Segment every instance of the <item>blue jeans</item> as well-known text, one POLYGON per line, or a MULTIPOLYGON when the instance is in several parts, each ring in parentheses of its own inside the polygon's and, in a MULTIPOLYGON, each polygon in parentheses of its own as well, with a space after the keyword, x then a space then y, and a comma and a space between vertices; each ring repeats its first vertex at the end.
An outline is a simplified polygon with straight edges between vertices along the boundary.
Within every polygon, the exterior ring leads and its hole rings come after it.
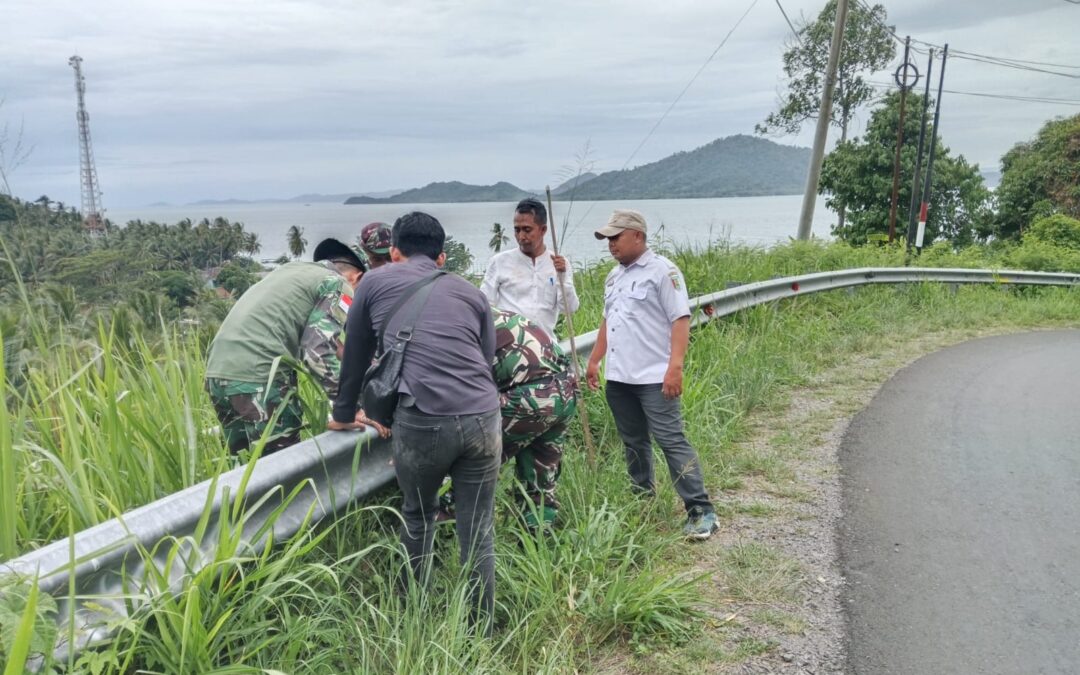
POLYGON ((642 492, 651 493, 655 491, 654 465, 651 435, 663 451, 675 489, 683 500, 687 512, 696 507, 705 512, 712 512, 714 508, 705 489, 698 455, 686 438, 683 429, 680 398, 664 399, 660 384, 629 384, 608 380, 605 392, 619 434, 624 443, 628 471, 634 487, 642 492))
POLYGON ((501 460, 501 417, 498 409, 477 415, 437 416, 425 414, 414 407, 398 405, 392 426, 394 458, 398 484, 403 494, 403 525, 400 538, 408 553, 413 577, 423 585, 427 582, 430 569, 434 531, 434 519, 438 504, 438 491, 446 474, 452 476, 456 500, 456 524, 462 564, 470 566, 474 607, 481 616, 491 617, 494 603, 494 562, 493 519, 494 497, 501 460))

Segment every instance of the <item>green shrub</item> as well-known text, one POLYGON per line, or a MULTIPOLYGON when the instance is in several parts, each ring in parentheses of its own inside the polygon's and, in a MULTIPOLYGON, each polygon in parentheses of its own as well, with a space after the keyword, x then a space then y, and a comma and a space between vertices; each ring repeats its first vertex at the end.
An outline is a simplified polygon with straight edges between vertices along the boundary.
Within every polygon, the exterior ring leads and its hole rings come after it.
POLYGON ((1080 250, 1080 220, 1060 213, 1035 219, 1024 235, 1023 239, 1025 243, 1032 240, 1074 250, 1080 250))

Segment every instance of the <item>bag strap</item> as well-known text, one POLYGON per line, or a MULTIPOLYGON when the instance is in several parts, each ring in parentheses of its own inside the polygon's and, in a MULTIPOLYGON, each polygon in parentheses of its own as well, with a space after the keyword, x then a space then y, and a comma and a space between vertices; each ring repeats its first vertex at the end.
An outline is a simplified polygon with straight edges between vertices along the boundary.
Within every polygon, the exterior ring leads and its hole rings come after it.
POLYGON ((378 353, 383 353, 385 332, 391 321, 404 306, 416 295, 416 299, 398 332, 408 331, 410 339, 413 326, 433 287, 435 280, 448 273, 442 270, 438 270, 432 274, 422 278, 405 289, 401 296, 389 313, 379 333, 378 345, 380 349, 378 353))

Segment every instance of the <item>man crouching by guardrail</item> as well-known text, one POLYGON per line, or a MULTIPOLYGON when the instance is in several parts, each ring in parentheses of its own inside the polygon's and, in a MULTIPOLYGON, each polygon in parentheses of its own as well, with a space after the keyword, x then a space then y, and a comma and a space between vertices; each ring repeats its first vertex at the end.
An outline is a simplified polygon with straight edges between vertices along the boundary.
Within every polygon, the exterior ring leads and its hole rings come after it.
POLYGON ((636 211, 616 210, 606 225, 595 232, 596 239, 606 239, 611 254, 619 263, 606 278, 603 319, 586 370, 587 385, 594 390, 599 387, 599 364, 606 357, 606 398, 624 446, 629 473, 634 488, 645 496, 655 494, 652 436, 661 447, 677 492, 683 500, 688 516, 683 532, 689 539, 708 539, 718 528, 716 513, 705 489, 699 457, 684 435, 681 404, 684 357, 689 343, 689 301, 682 273, 672 262, 648 249, 645 218, 636 211))
MULTIPOLYGON (((500 395, 502 426, 502 462, 515 461, 515 474, 521 494, 520 517, 527 527, 536 532, 555 524, 559 507, 556 492, 567 429, 576 412, 576 381, 571 371, 569 358, 559 345, 543 327, 515 312, 493 309, 496 344, 494 378, 500 395)), ((440 499, 439 520, 453 519, 454 493, 452 489, 440 499)))
POLYGON ((237 454, 259 441, 272 419, 275 423, 262 452, 266 455, 299 442, 303 424, 302 407, 297 388, 297 374, 288 360, 301 361, 318 379, 332 400, 337 394, 345 322, 354 291, 367 268, 356 251, 336 239, 326 239, 315 248, 314 263, 295 261, 276 268, 242 295, 223 321, 209 349, 205 383, 230 451, 237 454))
POLYGON ((331 429, 360 428, 367 417, 384 426, 391 424, 396 479, 403 494, 401 537, 415 581, 425 585, 430 574, 438 491, 447 473, 452 477, 458 496, 456 524, 462 564, 471 564, 473 602, 481 617, 491 617, 494 602, 493 504, 502 450, 499 398, 490 368, 496 348, 491 306, 475 285, 438 269, 445 260, 443 226, 427 213, 413 212, 399 218, 392 228, 391 264, 367 272, 357 289, 357 300, 349 312, 340 391, 333 410, 331 429), (386 408, 392 420, 375 410, 372 403, 384 406, 390 397, 371 393, 386 390, 394 402, 386 408), (390 370, 381 367, 399 363, 398 377, 384 377, 390 370), (364 409, 361 413, 356 402, 363 395, 364 409))

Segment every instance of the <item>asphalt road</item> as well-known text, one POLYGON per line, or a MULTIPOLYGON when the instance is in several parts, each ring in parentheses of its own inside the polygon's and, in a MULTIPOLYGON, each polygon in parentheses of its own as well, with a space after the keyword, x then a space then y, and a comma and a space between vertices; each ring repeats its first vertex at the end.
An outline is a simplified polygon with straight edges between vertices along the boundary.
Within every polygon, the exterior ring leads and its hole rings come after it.
POLYGON ((897 374, 852 422, 840 450, 845 515, 840 528, 841 562, 847 582, 843 601, 848 621, 848 672, 861 674, 1035 673, 1080 673, 1080 330, 1029 333, 976 340, 929 355, 897 374))

